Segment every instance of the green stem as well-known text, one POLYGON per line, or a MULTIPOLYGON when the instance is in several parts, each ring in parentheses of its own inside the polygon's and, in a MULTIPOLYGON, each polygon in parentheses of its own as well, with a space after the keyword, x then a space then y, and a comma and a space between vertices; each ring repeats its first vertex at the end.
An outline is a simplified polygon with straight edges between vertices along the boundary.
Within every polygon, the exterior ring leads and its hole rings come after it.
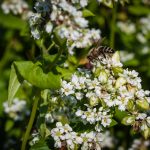
POLYGON ((59 51, 56 57, 52 63, 47 66, 46 65, 46 69, 51 70, 57 62, 63 51, 63 49, 59 49, 59 51))
POLYGON ((52 40, 52 44, 47 48, 47 51, 51 50, 51 49, 55 44, 52 40))
MULTIPOLYGON (((36 113, 36 111, 38 104, 39 98, 39 94, 37 94, 37 96, 35 98, 33 105, 31 114, 29 122, 27 126, 27 127, 23 140, 21 148, 21 150, 26 150, 26 146, 30 133, 31 130, 33 125, 36 113)), ((40 93, 39 90, 38 92, 40 93)))
POLYGON ((110 40, 110 47, 113 48, 115 47, 115 28, 116 18, 117 12, 116 14, 117 10, 117 5, 113 0, 113 9, 112 14, 111 27, 110 40))

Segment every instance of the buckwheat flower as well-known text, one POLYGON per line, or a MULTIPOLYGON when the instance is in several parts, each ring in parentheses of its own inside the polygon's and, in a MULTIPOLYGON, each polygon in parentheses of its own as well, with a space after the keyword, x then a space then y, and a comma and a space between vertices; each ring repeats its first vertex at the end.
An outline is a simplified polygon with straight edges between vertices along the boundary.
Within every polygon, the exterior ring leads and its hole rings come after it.
POLYGON ((28 4, 23 0, 6 0, 8 1, 4 1, 1 6, 1 7, 5 14, 6 13, 7 14, 11 12, 16 15, 18 14, 22 14, 25 10, 28 10, 28 4))
POLYGON ((87 85, 88 85, 88 89, 96 89, 94 88, 98 87, 99 83, 100 84, 97 78, 94 78, 94 80, 88 80, 87 85))
POLYGON ((88 0, 80 0, 80 4, 82 8, 83 7, 87 6, 88 2, 88 0))
MULTIPOLYGON (((100 98, 102 94, 101 91, 101 87, 100 86, 96 86, 94 92, 95 90, 95 92, 96 97, 99 97, 100 98)), ((87 97, 88 97, 88 96, 87 95, 87 97)))
POLYGON ((4 102, 3 104, 4 110, 5 113, 9 115, 8 116, 16 121, 18 120, 22 120, 25 114, 26 115, 28 114, 28 110, 26 108, 26 101, 24 100, 20 100, 17 98, 16 97, 13 101, 12 105, 10 106, 9 107, 8 102, 4 102))
POLYGON ((146 123, 147 122, 143 122, 140 128, 143 132, 145 130, 148 129, 148 127, 146 123))
POLYGON ((146 119, 147 124, 150 128, 150 117, 149 115, 146 119))
POLYGON ((71 83, 67 83, 66 81, 62 81, 62 84, 61 93, 65 95, 66 96, 70 95, 74 93, 73 86, 71 83))
POLYGON ((136 95, 139 99, 143 99, 145 95, 144 89, 143 91, 142 89, 140 90, 135 93, 136 95))
POLYGON ((31 30, 32 36, 36 39, 40 39, 40 31, 36 28, 32 28, 31 30))
POLYGON ((83 97, 84 96, 83 93, 79 92, 75 93, 75 95, 77 100, 81 100, 83 97))
POLYGON ((83 143, 83 139, 81 137, 77 136, 75 140, 76 140, 75 143, 78 144, 82 144, 83 143))
POLYGON ((75 21, 81 28, 84 28, 88 26, 88 21, 83 18, 79 17, 77 17, 76 16, 75 21))
POLYGON ((45 29, 47 33, 51 33, 53 28, 53 24, 50 22, 48 22, 45 27, 45 29))
POLYGON ((82 110, 77 110, 76 114, 75 112, 76 116, 80 117, 78 116, 82 116, 83 112, 82 110))
POLYGON ((53 123, 54 121, 54 119, 51 113, 47 113, 45 116, 45 118, 46 122, 53 123))
POLYGON ((143 44, 147 42, 147 40, 143 34, 142 33, 138 33, 136 37, 137 38, 139 42, 143 44))
POLYGON ((121 31, 127 34, 134 34, 136 32, 136 28, 134 24, 130 22, 123 22, 119 21, 117 24, 117 25, 121 31))
POLYGON ((109 131, 107 131, 103 133, 98 133, 100 141, 100 144, 102 148, 113 148, 114 144, 114 139, 112 135, 111 135, 109 131))
POLYGON ((146 118, 147 116, 147 114, 143 113, 139 113, 136 118, 138 121, 138 119, 142 120, 146 118))
POLYGON ((66 27, 62 27, 58 30, 58 34, 59 34, 61 38, 68 38, 69 36, 69 32, 66 27))
POLYGON ((33 132, 32 135, 32 139, 29 144, 32 146, 33 145, 37 143, 40 139, 39 133, 37 132, 33 132))
POLYGON ((102 118, 101 123, 104 127, 109 126, 112 121, 110 118, 110 114, 109 116, 102 116, 102 118))

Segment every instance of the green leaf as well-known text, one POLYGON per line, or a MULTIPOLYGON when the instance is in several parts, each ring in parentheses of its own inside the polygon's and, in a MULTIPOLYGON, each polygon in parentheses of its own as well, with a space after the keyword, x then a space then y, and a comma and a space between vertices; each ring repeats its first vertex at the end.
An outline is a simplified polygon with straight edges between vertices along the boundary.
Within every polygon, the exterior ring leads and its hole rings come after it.
POLYGON ((95 14, 93 14, 90 10, 86 9, 85 8, 82 12, 83 17, 88 17, 95 16, 95 14))
POLYGON ((7 14, 7 15, 3 13, 0 12, 0 19, 1 17, 0 21, 0 25, 1 25, 10 29, 15 29, 22 30, 26 28, 27 24, 27 23, 19 18, 14 16, 10 14, 7 14))
POLYGON ((66 79, 70 79, 74 71, 73 70, 69 70, 64 68, 62 68, 58 66, 56 68, 59 73, 61 73, 62 77, 66 80, 66 79))
POLYGON ((143 15, 148 15, 150 13, 150 9, 148 7, 142 6, 129 6, 128 8, 129 12, 133 14, 134 15, 140 16, 143 15), (140 11, 139 12, 139 10, 140 10, 140 11))
POLYGON ((117 121, 116 122, 113 118, 112 121, 110 125, 108 126, 111 127, 112 127, 118 124, 117 121))
POLYGON ((57 75, 52 72, 44 73, 41 67, 41 64, 38 62, 34 64, 33 62, 29 61, 19 61, 21 62, 16 62, 14 63, 18 71, 23 78, 23 79, 28 81, 30 83, 36 87, 40 88, 41 89, 56 89, 60 88, 61 83, 60 80, 60 75, 57 75))
POLYGON ((40 140, 39 142, 33 145, 30 149, 31 150, 50 150, 45 141, 44 140, 40 140))
POLYGON ((116 108, 115 113, 115 117, 119 120, 121 121, 124 117, 128 116, 128 113, 124 111, 121 111, 116 108))
POLYGON ((11 130, 14 125, 14 121, 10 120, 7 120, 6 124, 5 125, 5 130, 6 132, 10 130, 10 128, 11 130))
POLYGON ((11 104, 13 99, 19 88, 21 84, 20 83, 18 79, 18 76, 15 69, 14 64, 12 64, 11 69, 9 82, 8 91, 8 103, 11 104))

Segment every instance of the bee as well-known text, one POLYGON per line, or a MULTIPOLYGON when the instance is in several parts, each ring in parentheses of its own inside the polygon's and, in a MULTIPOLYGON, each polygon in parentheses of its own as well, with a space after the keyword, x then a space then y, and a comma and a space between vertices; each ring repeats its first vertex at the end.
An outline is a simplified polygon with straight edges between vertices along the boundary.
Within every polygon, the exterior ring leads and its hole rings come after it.
POLYGON ((90 61, 92 62, 93 60, 98 59, 99 56, 104 56, 102 57, 106 58, 106 56, 114 53, 115 51, 111 48, 107 46, 102 46, 100 45, 101 41, 102 40, 98 40, 95 47, 91 49, 87 57, 89 60, 90 61))
POLYGON ((137 120, 139 121, 135 121, 135 123, 133 125, 133 130, 135 131, 139 131, 140 129, 140 125, 141 127, 142 120, 137 120))

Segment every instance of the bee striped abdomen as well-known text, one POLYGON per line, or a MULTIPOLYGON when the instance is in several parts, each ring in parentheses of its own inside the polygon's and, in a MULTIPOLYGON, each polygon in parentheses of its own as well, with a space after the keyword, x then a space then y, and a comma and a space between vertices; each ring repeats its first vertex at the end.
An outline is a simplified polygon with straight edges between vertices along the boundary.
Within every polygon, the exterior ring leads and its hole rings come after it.
POLYGON ((106 55, 113 54, 115 51, 111 48, 107 46, 97 46, 99 47, 92 48, 89 53, 88 58, 91 62, 92 61, 100 58, 98 57, 100 56, 104 56, 102 57, 106 58, 106 55))
POLYGON ((104 53, 114 53, 114 50, 111 48, 107 46, 99 46, 99 50, 104 53))

